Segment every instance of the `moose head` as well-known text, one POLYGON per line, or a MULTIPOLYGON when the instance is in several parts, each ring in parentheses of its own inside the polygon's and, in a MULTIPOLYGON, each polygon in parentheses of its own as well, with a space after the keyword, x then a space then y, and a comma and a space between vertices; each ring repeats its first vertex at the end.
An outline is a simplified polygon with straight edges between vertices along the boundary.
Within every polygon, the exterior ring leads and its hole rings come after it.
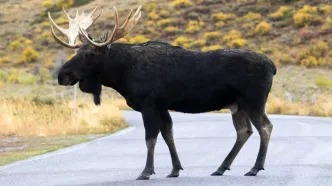
POLYGON ((84 92, 93 94, 95 103, 96 105, 100 104, 101 85, 99 73, 105 68, 105 63, 110 61, 108 53, 110 45, 114 42, 128 34, 130 30, 134 27, 141 16, 141 6, 137 9, 135 13, 131 10, 127 18, 122 26, 119 25, 119 16, 116 7, 114 6, 116 21, 112 34, 109 37, 108 31, 104 31, 102 35, 98 40, 94 40, 87 32, 86 30, 99 16, 94 17, 95 9, 89 14, 84 14, 84 11, 81 15, 77 12, 75 19, 71 19, 65 10, 64 11, 69 20, 69 29, 64 29, 58 26, 48 14, 50 19, 55 28, 68 37, 69 43, 64 42, 56 35, 52 25, 52 33, 55 40, 60 44, 68 48, 77 49, 77 54, 63 65, 59 71, 58 80, 59 85, 68 86, 72 86, 79 82, 79 88, 84 92), (75 42, 78 37, 82 42, 82 44, 76 44, 75 42))

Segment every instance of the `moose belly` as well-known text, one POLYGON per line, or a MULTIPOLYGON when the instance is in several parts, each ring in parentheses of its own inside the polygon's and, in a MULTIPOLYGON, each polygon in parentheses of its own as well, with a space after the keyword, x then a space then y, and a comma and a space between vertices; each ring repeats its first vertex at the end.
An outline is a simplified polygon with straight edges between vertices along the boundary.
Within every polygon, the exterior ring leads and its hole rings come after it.
POLYGON ((227 107, 232 104, 236 101, 236 95, 232 92, 225 92, 223 93, 216 93, 211 95, 199 96, 186 96, 181 99, 177 100, 170 105, 168 109, 172 110, 185 113, 199 113, 213 111, 222 109, 227 107))

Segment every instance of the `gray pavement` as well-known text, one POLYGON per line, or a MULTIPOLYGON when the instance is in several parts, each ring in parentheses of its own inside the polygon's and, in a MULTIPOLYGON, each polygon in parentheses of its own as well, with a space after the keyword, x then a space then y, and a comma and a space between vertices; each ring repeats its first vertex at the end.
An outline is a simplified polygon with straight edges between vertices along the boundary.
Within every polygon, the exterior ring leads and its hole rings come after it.
POLYGON ((297 185, 301 186, 308 185, 332 185, 332 119, 326 118, 283 116, 269 116, 274 126, 266 161, 265 170, 260 172, 257 177, 246 177, 242 176, 254 165, 259 145, 259 137, 256 130, 240 152, 233 164, 231 171, 227 171, 223 177, 213 177, 209 175, 215 171, 229 152, 235 141, 235 132, 229 114, 189 114, 171 113, 174 123, 175 139, 180 159, 184 168, 179 178, 165 178, 171 170, 171 161, 167 146, 159 135, 155 155, 155 174, 148 181, 135 181, 136 177, 140 174, 144 167, 146 155, 146 148, 144 138, 144 130, 141 116, 138 112, 125 111, 124 114, 131 127, 112 135, 89 142, 0 167, 0 186, 52 186, 56 185, 69 186, 86 186, 91 185, 102 186, 125 185, 177 185, 181 186, 190 185, 297 185))

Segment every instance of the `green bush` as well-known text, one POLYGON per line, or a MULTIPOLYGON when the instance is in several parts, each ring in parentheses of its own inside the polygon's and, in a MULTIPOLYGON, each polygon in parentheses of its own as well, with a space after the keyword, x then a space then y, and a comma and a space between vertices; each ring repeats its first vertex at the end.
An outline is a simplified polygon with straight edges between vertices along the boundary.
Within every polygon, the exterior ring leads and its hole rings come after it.
POLYGON ((19 73, 18 78, 17 76, 17 81, 19 84, 30 85, 36 83, 40 78, 30 73, 19 73))
POLYGON ((319 75, 321 76, 317 76, 316 79, 316 85, 319 87, 324 88, 332 86, 332 80, 327 79, 323 76, 319 75))

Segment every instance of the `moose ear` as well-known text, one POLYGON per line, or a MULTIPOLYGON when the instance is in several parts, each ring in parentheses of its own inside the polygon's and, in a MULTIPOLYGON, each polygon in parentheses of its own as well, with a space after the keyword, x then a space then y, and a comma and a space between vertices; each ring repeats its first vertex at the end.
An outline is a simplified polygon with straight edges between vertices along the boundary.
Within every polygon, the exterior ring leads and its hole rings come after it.
POLYGON ((106 42, 108 39, 109 34, 107 30, 103 31, 103 32, 100 37, 100 42, 106 42))

